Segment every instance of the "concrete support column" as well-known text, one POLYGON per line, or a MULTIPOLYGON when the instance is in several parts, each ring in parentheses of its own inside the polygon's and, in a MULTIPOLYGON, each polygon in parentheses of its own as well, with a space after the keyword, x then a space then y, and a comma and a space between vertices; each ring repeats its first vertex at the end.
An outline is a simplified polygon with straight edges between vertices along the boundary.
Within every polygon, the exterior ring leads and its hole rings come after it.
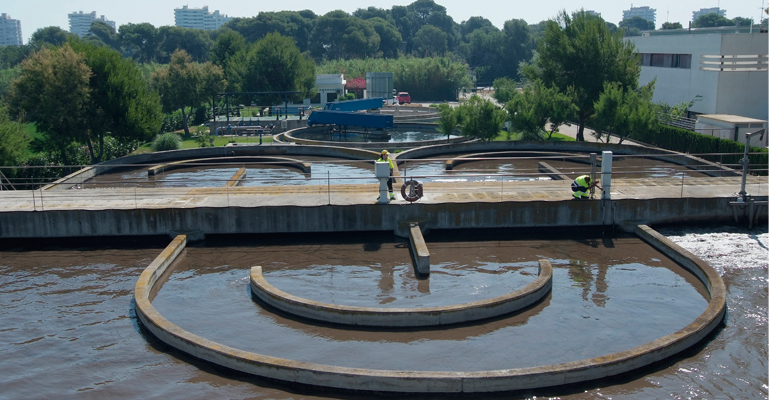
POLYGON ((612 160, 613 153, 610 151, 602 151, 602 164, 601 187, 603 188, 602 193, 602 199, 607 200, 611 200, 611 194, 612 160))

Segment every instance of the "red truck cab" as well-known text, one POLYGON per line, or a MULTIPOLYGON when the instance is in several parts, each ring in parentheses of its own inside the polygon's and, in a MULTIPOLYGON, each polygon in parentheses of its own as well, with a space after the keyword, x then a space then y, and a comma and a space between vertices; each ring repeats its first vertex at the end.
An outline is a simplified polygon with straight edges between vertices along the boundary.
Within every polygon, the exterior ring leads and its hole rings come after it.
POLYGON ((399 104, 403 104, 405 103, 410 104, 411 102, 411 98, 408 92, 399 92, 397 96, 397 97, 399 104))

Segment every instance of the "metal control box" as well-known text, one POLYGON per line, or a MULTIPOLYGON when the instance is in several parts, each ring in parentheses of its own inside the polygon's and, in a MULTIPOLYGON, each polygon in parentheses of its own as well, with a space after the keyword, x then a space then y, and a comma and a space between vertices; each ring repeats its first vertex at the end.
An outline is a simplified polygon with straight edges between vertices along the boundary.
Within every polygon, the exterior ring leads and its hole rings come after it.
POLYGON ((385 179, 389 178, 390 174, 390 163, 388 162, 375 162, 375 174, 376 178, 381 179, 381 178, 385 179))

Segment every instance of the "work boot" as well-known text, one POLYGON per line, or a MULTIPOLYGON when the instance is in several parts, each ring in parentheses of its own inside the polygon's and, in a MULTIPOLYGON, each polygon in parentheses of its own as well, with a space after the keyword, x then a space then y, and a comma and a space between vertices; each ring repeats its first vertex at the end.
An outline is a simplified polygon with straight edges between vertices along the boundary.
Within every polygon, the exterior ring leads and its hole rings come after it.
POLYGON ((390 195, 390 200, 396 200, 396 198, 394 194, 394 193, 391 192, 390 195))

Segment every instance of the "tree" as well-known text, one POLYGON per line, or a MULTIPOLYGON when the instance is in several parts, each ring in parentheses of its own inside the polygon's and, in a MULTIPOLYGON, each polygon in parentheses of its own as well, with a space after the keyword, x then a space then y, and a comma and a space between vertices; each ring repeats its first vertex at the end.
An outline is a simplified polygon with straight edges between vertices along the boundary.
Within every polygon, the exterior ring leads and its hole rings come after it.
POLYGON ((711 14, 702 15, 695 20, 692 24, 692 28, 706 28, 711 27, 730 26, 734 26, 736 23, 716 13, 709 13, 711 14))
POLYGON ((501 62, 503 35, 500 31, 491 31, 484 29, 478 29, 468 35, 467 37, 469 41, 467 60, 469 67, 476 73, 477 81, 486 82, 490 82, 496 77, 503 75, 501 62))
POLYGON ((0 46, 0 70, 4 70, 9 68, 13 68, 17 66, 34 51, 33 47, 29 45, 13 46, 7 45, 9 46, 0 46))
POLYGON ((531 59, 535 48, 535 44, 526 21, 519 19, 505 21, 502 31, 503 35, 501 50, 502 51, 501 58, 502 68, 499 76, 503 76, 515 79, 520 79, 519 64, 531 59))
POLYGON ((86 107, 87 117, 84 122, 85 143, 93 164, 104 160, 105 140, 108 135, 123 145, 150 140, 159 130, 162 122, 161 106, 158 95, 150 90, 140 70, 135 63, 124 58, 116 50, 76 41, 71 44, 74 51, 82 55, 86 64, 92 72, 89 82, 91 93, 86 107))
POLYGON ((92 23, 89 29, 89 33, 94 36, 99 38, 103 43, 112 48, 116 50, 120 50, 121 45, 120 44, 119 38, 113 27, 106 23, 102 21, 97 20, 92 23))
POLYGON ((660 29, 663 30, 679 29, 683 29, 682 24, 678 22, 667 22, 663 23, 660 29))
POLYGON ((414 38, 414 46, 419 55, 429 57, 442 56, 447 50, 447 35, 439 29, 431 25, 425 25, 417 32, 414 38))
POLYGON ((631 17, 633 18, 622 20, 618 26, 625 29, 630 29, 635 28, 641 31, 654 30, 655 28, 654 22, 648 20, 638 16, 631 17))
POLYGON ((488 32, 492 32, 499 31, 499 29, 493 25, 491 21, 483 17, 477 16, 473 16, 475 17, 470 17, 467 21, 463 21, 460 25, 460 31, 463 38, 467 40, 467 36, 471 33, 479 29, 482 29, 488 32))
POLYGON ((736 17, 732 19, 732 20, 736 26, 750 26, 753 22, 753 20, 749 18, 737 17, 736 17))
POLYGON ((352 15, 356 17, 364 20, 368 20, 374 18, 379 18, 384 20, 389 23, 393 24, 394 22, 393 18, 389 10, 375 7, 374 6, 370 6, 365 9, 360 8, 354 11, 352 15))
MULTIPOLYGON (((0 104, 4 104, 4 100, 9 94, 11 90, 11 85, 13 80, 17 78, 21 73, 21 68, 17 66, 16 67, 4 69, 0 69, 0 104)), ((6 46, 9 47, 14 47, 12 46, 6 46)))
POLYGON ((302 53, 309 49, 311 36, 317 17, 311 10, 304 10, 299 12, 291 11, 269 12, 260 12, 256 17, 250 18, 235 18, 224 26, 241 34, 245 39, 247 43, 254 43, 262 39, 269 33, 278 33, 284 36, 293 38, 296 45, 302 53))
POLYGON ((54 26, 41 28, 34 32, 30 39, 29 43, 34 49, 39 49, 45 45, 58 46, 64 45, 67 41, 69 39, 77 36, 58 27, 54 26))
MULTIPOLYGON (((0 166, 14 166, 19 164, 27 147, 29 142, 29 138, 22 124, 12 121, 9 117, 7 108, 3 105, 0 105, 0 166)), ((5 175, 10 175, 6 170, 5 175)))
MULTIPOLYGON (((312 97, 316 78, 314 61, 299 52, 291 39, 271 32, 251 48, 246 56, 244 83, 244 91, 299 91, 299 94, 289 97, 296 101, 312 97)), ((269 101, 274 102, 283 101, 283 95, 268 96, 269 101)))
POLYGON ((562 93, 555 87, 546 87, 542 81, 538 80, 525 87, 521 93, 516 93, 511 100, 506 103, 506 109, 513 129, 522 133, 522 138, 526 140, 550 140, 553 133, 557 132, 560 125, 574 118, 578 108, 573 101, 573 93, 562 93), (550 121, 550 128, 547 132, 547 136, 543 136, 546 126, 550 121))
POLYGON ((208 61, 210 49, 213 45, 212 41, 209 36, 204 30, 170 26, 162 26, 157 31, 157 37, 159 44, 160 58, 159 62, 168 62, 172 53, 177 50, 185 50, 194 62, 203 62, 208 61))
POLYGON ((91 93, 89 82, 92 74, 83 57, 75 52, 68 44, 56 49, 42 49, 21 63, 21 76, 13 84, 9 102, 12 112, 18 115, 22 113, 31 121, 36 123, 37 130, 45 135, 47 143, 60 153, 63 162, 69 166, 69 159, 66 152, 68 146, 74 141, 84 143, 85 125, 91 93))
POLYGON ((619 145, 625 139, 631 137, 637 133, 642 133, 654 129, 657 123, 656 108, 651 102, 655 80, 637 90, 624 88, 618 82, 607 82, 601 95, 595 105, 596 114, 593 125, 596 131, 597 138, 601 139, 603 133, 607 134, 605 141, 609 144, 611 133, 619 138, 619 145))
POLYGON ((124 47, 132 51, 134 59, 142 63, 157 61, 159 43, 158 30, 152 24, 146 23, 134 24, 130 23, 125 25, 121 25, 119 29, 119 34, 120 40, 124 47))
POLYGON ((447 135, 447 139, 453 133, 457 126, 458 118, 458 112, 452 107, 446 103, 439 103, 436 108, 438 112, 440 118, 438 124, 438 128, 439 132, 447 135))
POLYGON ((555 86, 560 92, 565 93, 572 87, 575 92, 575 102, 578 108, 578 128, 577 141, 584 141, 584 128, 594 113, 594 105, 603 91, 605 82, 616 82, 624 89, 637 87, 640 68, 633 44, 624 40, 622 30, 611 35, 605 23, 601 18, 579 11, 570 16, 564 11, 554 20, 548 21, 544 38, 538 44, 539 54, 534 65, 523 68, 525 74, 532 82, 540 78, 547 87, 555 86))
POLYGON ((152 79, 152 85, 160 92, 161 103, 165 112, 172 112, 178 110, 182 111, 183 126, 186 136, 190 136, 188 121, 189 116, 192 112, 192 108, 198 106, 220 92, 225 86, 224 74, 221 68, 213 65, 209 62, 202 64, 194 63, 189 55, 183 50, 177 50, 172 54, 169 66, 154 73, 152 79), (189 107, 191 112, 185 113, 185 107, 189 107))
POLYGON ((221 67, 224 73, 227 84, 226 90, 230 92, 238 92, 242 91, 242 85, 241 78, 245 72, 245 55, 246 45, 244 37, 237 32, 226 28, 222 28, 223 32, 218 37, 212 49, 210 58, 213 64, 221 67))
POLYGON ((493 85, 494 92, 492 96, 501 104, 506 104, 518 93, 517 88, 517 82, 509 78, 504 77, 502 78, 498 78, 494 80, 493 85))
POLYGON ((380 38, 374 28, 369 22, 353 17, 341 10, 336 10, 319 17, 313 30, 310 48, 311 54, 317 59, 364 58, 375 55, 379 52, 380 38))
POLYGON ((380 38, 380 44, 379 49, 383 57, 390 58, 394 58, 398 57, 398 53, 401 48, 402 42, 402 37, 395 25, 379 17, 375 17, 367 20, 371 25, 380 38))
POLYGON ((465 136, 474 137, 483 140, 489 140, 494 138, 499 134, 506 119, 506 112, 498 107, 491 101, 474 94, 469 100, 461 104, 458 108, 461 133, 465 136))

